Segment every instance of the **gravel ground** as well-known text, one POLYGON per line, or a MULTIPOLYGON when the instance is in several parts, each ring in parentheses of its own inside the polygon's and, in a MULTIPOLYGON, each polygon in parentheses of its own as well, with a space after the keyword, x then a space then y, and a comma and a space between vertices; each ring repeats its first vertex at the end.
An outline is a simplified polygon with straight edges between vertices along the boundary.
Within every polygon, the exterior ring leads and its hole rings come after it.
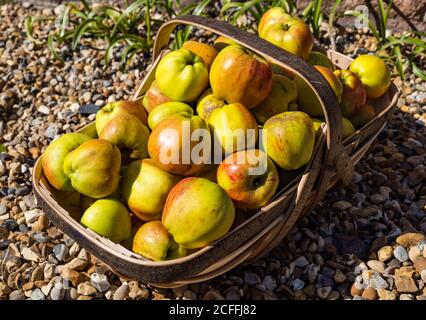
MULTIPOLYGON (((59 135, 76 130, 95 119, 94 112, 108 101, 129 98, 143 77, 150 58, 135 60, 127 73, 122 73, 115 62, 104 71, 99 51, 83 46, 76 54, 63 49, 66 58, 63 65, 53 62, 45 43, 37 45, 25 39, 23 19, 26 15, 52 15, 51 9, 37 9, 20 6, 6 5, 0 7, 0 137, 7 150, 0 155, 0 299, 80 299, 303 299, 426 299, 426 211, 425 159, 426 85, 411 76, 406 82, 396 81, 403 93, 392 121, 373 144, 371 150, 356 167, 356 173, 351 184, 345 188, 331 191, 310 215, 301 220, 281 244, 263 259, 237 268, 225 275, 211 281, 172 290, 159 290, 134 281, 128 282, 112 274, 107 268, 50 223, 36 203, 30 181, 33 165, 50 141, 59 135)), ((363 33, 353 32, 335 39, 339 49, 349 55, 361 54, 376 46, 374 41, 363 33)), ((49 27, 35 33, 47 34, 49 27)))

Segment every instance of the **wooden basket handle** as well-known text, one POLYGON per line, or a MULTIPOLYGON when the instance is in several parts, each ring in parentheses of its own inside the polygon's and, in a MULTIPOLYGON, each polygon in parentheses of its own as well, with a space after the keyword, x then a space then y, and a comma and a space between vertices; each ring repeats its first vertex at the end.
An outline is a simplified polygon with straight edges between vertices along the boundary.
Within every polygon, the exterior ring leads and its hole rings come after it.
POLYGON ((261 56, 265 57, 268 61, 292 72, 304 79, 312 89, 320 102, 325 115, 327 125, 326 136, 328 153, 326 157, 327 161, 325 170, 330 170, 334 167, 344 183, 349 183, 353 174, 353 165, 344 148, 342 142, 342 126, 341 122, 342 115, 338 101, 330 85, 320 72, 299 57, 290 53, 275 45, 256 36, 222 21, 211 18, 189 15, 173 19, 165 23, 160 27, 155 40, 153 52, 154 61, 163 49, 167 48, 170 40, 170 36, 176 26, 182 24, 198 27, 226 37, 231 39, 261 56))

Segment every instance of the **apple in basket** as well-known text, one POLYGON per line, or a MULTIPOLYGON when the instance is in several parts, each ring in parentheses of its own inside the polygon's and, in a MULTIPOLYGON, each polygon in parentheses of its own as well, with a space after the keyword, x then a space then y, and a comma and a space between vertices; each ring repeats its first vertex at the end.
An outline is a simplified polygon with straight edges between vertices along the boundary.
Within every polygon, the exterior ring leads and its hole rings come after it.
MULTIPOLYGON (((322 108, 320 102, 314 92, 305 80, 298 76, 296 76, 294 80, 297 86, 298 93, 304 93, 298 95, 297 101, 299 108, 299 110, 305 112, 311 116, 316 117, 316 116, 323 117, 324 113, 322 108)), ((316 65, 314 68, 321 73, 330 85, 334 92, 339 102, 340 102, 343 90, 343 87, 339 79, 336 77, 331 69, 321 66, 316 65)))
POLYGON ((186 249, 176 243, 173 238, 164 226, 159 220, 155 220, 143 224, 137 231, 133 240, 132 251, 145 257, 155 261, 160 261, 182 257, 186 255, 186 249))
POLYGON ((269 118, 275 115, 283 112, 288 111, 289 104, 295 103, 297 98, 297 87, 294 81, 286 76, 274 74, 273 79, 272 91, 271 91, 270 95, 257 106, 251 110, 257 121, 261 124, 265 123, 269 118))
POLYGON ((273 162, 263 151, 256 149, 249 149, 236 152, 224 159, 218 168, 217 177, 218 184, 225 190, 229 197, 233 200, 236 207, 246 209, 256 209, 260 208, 269 202, 277 190, 279 183, 279 175, 273 162))
POLYGON ((289 52, 298 56, 305 60, 309 58, 314 42, 314 38, 307 24, 299 18, 291 16, 290 14, 286 13, 284 9, 279 7, 275 7, 268 10, 262 17, 259 23, 258 32, 260 37, 284 49, 289 52))
POLYGON ((361 81, 356 74, 348 70, 337 70, 333 72, 342 84, 343 88, 342 97, 340 103, 343 117, 350 117, 358 111, 358 109, 366 103, 366 92, 364 86, 361 81))
POLYGON ((142 103, 147 112, 149 113, 156 107, 161 104, 172 101, 171 99, 161 92, 160 88, 158 86, 157 82, 154 80, 151 84, 150 88, 146 91, 145 95, 143 96, 142 103))
POLYGON ((366 93, 368 98, 372 99, 381 97, 388 89, 391 83, 391 77, 389 69, 384 61, 380 58, 376 56, 372 55, 360 55, 353 61, 349 67, 349 70, 357 74, 361 81, 365 87, 366 93))
POLYGON ((121 160, 121 154, 117 146, 106 140, 98 139, 93 139, 85 142, 65 156, 64 163, 64 172, 69 178, 74 189, 88 197, 99 199, 110 195, 115 192, 118 186, 121 160))
POLYGON ((41 159, 42 166, 44 175, 52 186, 57 190, 70 191, 75 191, 71 184, 70 178, 65 174, 63 166, 66 156, 72 151, 78 147, 83 143, 91 139, 89 136, 79 133, 68 133, 61 136, 56 140, 50 143, 46 149, 41 159))
POLYGON ((207 126, 203 119, 195 115, 172 114, 158 124, 152 132, 148 141, 148 151, 150 156, 158 167, 170 173, 187 176, 195 176, 199 174, 206 168, 206 164, 209 163, 211 155, 211 136, 207 126))
POLYGON ((350 120, 356 128, 362 127, 364 125, 370 121, 375 117, 375 110, 371 103, 367 101, 367 103, 359 108, 359 109, 350 119, 350 120))
POLYGON ((114 242, 119 243, 129 239, 131 232, 131 219, 126 207, 117 199, 113 198, 104 198, 96 201, 92 204, 89 207, 84 213, 80 221, 82 225, 109 239, 114 242))
POLYGON ((147 144, 150 133, 148 128, 136 117, 127 113, 123 113, 115 116, 107 123, 103 127, 99 135, 99 138, 109 141, 120 149, 122 157, 122 162, 126 164, 135 159, 143 159, 148 157, 147 144))
POLYGON ((230 45, 220 51, 213 63, 210 72, 210 84, 213 92, 217 98, 225 100, 228 103, 240 103, 250 109, 257 105, 269 95, 272 89, 272 69, 269 63, 261 57, 247 49, 239 45, 230 45))
POLYGON ((116 116, 123 113, 130 114, 136 117, 143 125, 147 126, 147 121, 148 115, 145 109, 138 102, 122 100, 123 101, 111 102, 107 104, 97 112, 95 125, 98 136, 99 136, 104 126, 111 120, 116 116))
POLYGON ((148 121, 149 126, 151 130, 155 129, 155 128, 161 121, 165 119, 169 116, 173 114, 180 114, 184 116, 190 117, 194 114, 194 110, 188 105, 184 103, 180 102, 167 102, 158 106, 149 114, 148 121))
POLYGON ((315 134, 313 123, 311 119, 306 113, 299 111, 291 111, 279 114, 271 118, 264 124, 262 138, 263 145, 268 156, 281 168, 285 170, 295 170, 308 163, 311 158, 314 146, 315 134))
POLYGON ((217 98, 213 93, 212 89, 210 88, 206 90, 205 90, 199 98, 196 107, 196 111, 199 116, 204 120, 207 121, 210 115, 214 109, 220 108, 226 105, 226 102, 222 99, 217 98))
POLYGON ((312 51, 308 58, 307 62, 312 65, 318 65, 326 67, 332 70, 333 72, 335 69, 335 67, 332 62, 327 56, 326 54, 316 51, 312 51))
POLYGON ((232 201, 226 193, 219 185, 204 178, 194 177, 188 177, 176 184, 169 194, 162 215, 162 222, 177 243, 188 249, 195 249, 203 247, 225 235, 230 229, 234 221, 235 215, 235 209, 232 201))
POLYGON ((202 59, 187 49, 183 48, 178 50, 170 52, 163 57, 158 64, 156 69, 155 76, 158 86, 163 93, 174 101, 186 102, 190 102, 196 99, 208 86, 208 71, 202 59))
POLYGON ((215 144, 215 156, 220 154, 227 155, 240 150, 254 148, 258 139, 258 125, 252 113, 240 103, 231 103, 215 109, 211 113, 207 122, 214 140, 218 142, 217 147, 215 144))
POLYGON ((207 69, 209 71, 214 60, 218 53, 218 50, 214 47, 204 43, 190 40, 183 43, 182 48, 183 48, 187 49, 195 54, 200 57, 203 61, 207 69))
POLYGON ((160 219, 161 215, 168 193, 181 178, 173 174, 167 172, 155 165, 153 159, 145 159, 132 162, 124 171, 120 184, 120 189, 122 197, 130 210, 138 216, 141 220, 146 221, 160 219))
MULTIPOLYGON (((342 117, 342 136, 344 139, 350 136, 355 132, 355 128, 351 121, 348 119, 344 117, 342 117)), ((312 118, 313 123, 314 127, 314 130, 317 131, 325 121, 322 119, 320 119, 312 118)))

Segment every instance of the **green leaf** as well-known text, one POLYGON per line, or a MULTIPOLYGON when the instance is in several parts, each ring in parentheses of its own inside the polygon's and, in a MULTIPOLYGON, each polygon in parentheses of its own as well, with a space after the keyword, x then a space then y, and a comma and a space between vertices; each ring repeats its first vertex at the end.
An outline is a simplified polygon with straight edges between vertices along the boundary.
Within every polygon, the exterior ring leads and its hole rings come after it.
POLYGON ((7 151, 6 147, 2 144, 0 144, 0 153, 6 152, 7 151))
POLYGON ((403 67, 403 61, 401 53, 400 46, 396 46, 394 47, 395 59, 395 63, 398 70, 399 76, 400 74, 401 79, 405 79, 405 75, 403 67))
POLYGON ((83 35, 84 35, 89 24, 95 21, 93 18, 89 18, 80 24, 78 28, 76 30, 74 34, 74 38, 72 44, 72 49, 75 50, 80 42, 83 35))
POLYGON ((55 47, 54 43, 56 36, 56 34, 50 34, 48 37, 48 47, 53 56, 56 60, 63 61, 62 57, 59 55, 55 47))
POLYGON ((415 75, 419 78, 424 81, 426 81, 426 72, 418 67, 415 63, 412 63, 412 70, 415 75))

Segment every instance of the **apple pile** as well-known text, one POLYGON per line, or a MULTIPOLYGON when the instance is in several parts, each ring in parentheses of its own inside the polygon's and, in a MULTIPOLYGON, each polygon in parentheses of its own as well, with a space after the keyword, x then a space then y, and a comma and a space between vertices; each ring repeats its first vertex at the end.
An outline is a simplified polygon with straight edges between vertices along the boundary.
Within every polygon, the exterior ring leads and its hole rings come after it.
MULTIPOLYGON (((116 243, 130 243, 134 252, 152 260, 158 261, 182 257, 223 237, 238 221, 238 214, 246 215, 270 202, 280 185, 284 185, 291 175, 310 161, 314 147, 315 133, 324 121, 322 108, 314 93, 302 79, 270 63, 264 58, 226 38, 218 37, 213 46, 195 41, 186 41, 182 48, 166 54, 157 65, 154 80, 142 99, 135 101, 121 101, 109 103, 97 112, 96 119, 97 140, 79 132, 64 134, 48 146, 41 159, 44 175, 56 190, 80 193, 81 224, 116 243)), ((390 84, 390 75, 385 63, 377 57, 365 55, 358 57, 347 70, 336 70, 332 62, 320 52, 312 52, 314 38, 307 25, 301 20, 286 13, 280 8, 272 8, 265 13, 259 24, 259 36, 304 59, 314 66, 331 85, 341 105, 344 138, 350 136, 355 130, 373 118, 375 114, 370 99, 378 98, 386 92, 390 84)))

